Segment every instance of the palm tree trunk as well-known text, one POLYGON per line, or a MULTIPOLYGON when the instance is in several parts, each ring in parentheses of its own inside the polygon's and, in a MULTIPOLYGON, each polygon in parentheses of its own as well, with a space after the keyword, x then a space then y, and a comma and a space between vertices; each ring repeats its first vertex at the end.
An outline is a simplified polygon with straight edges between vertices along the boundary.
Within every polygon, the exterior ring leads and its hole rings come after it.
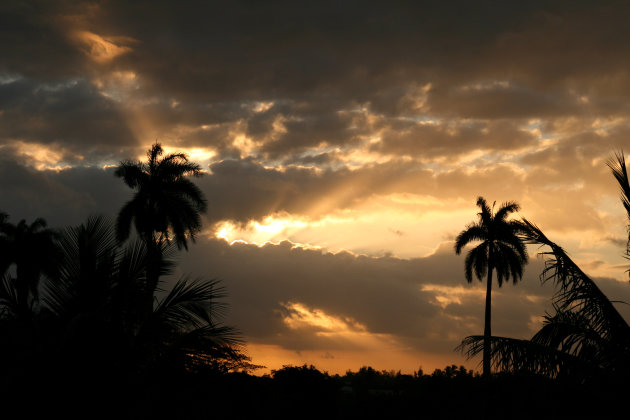
POLYGON ((484 337, 483 346, 483 376, 487 378, 491 373, 491 341, 490 339, 492 335, 491 328, 491 301, 492 279, 493 264, 492 257, 492 250, 490 252, 488 267, 487 287, 485 309, 484 337))

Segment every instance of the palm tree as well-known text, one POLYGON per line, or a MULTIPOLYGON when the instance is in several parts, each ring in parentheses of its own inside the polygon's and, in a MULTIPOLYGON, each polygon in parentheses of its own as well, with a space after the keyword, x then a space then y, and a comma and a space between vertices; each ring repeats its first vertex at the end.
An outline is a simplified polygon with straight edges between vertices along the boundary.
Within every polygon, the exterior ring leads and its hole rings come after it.
POLYGON ((473 279, 473 272, 481 282, 487 274, 487 286, 485 307, 484 342, 487 346, 483 354, 483 373, 486 377, 490 375, 491 360, 489 351, 491 332, 491 296, 493 272, 497 273, 497 283, 499 287, 511 278, 515 284, 522 278, 523 267, 528 258, 525 246, 519 234, 522 230, 522 224, 514 220, 506 220, 511 213, 519 210, 518 204, 511 202, 504 203, 497 212, 493 214, 494 207, 490 208, 483 197, 479 197, 476 205, 480 207, 479 220, 468 225, 457 237, 455 243, 455 252, 459 255, 464 247, 468 244, 475 241, 481 241, 481 243, 468 252, 465 262, 465 273, 467 281, 471 283, 473 279))
MULTIPOLYGON (((217 281, 182 277, 148 315, 137 311, 142 296, 147 264, 151 263, 144 241, 137 240, 121 245, 116 239, 115 229, 108 219, 100 217, 91 217, 83 224, 65 229, 61 234, 59 241, 63 254, 58 278, 44 282, 42 294, 45 307, 56 321, 56 336, 64 338, 56 346, 55 352, 70 353, 73 359, 84 358, 98 358, 100 367, 123 365, 144 372, 159 367, 174 369, 193 369, 201 365, 224 370, 249 367, 248 358, 242 352, 242 342, 238 332, 233 328, 222 324, 221 319, 225 305, 221 301, 225 294, 217 281)), ((162 267, 162 272, 169 273, 170 266, 162 267)))
MULTIPOLYGON (((561 247, 547 238, 541 230, 531 222, 524 220, 523 234, 527 242, 547 247, 549 251, 541 252, 546 259, 545 267, 540 277, 542 282, 552 281, 557 286, 552 301, 554 313, 546 315, 542 328, 529 340, 523 340, 505 337, 492 337, 490 346, 482 336, 467 336, 458 348, 470 357, 489 350, 494 368, 509 372, 526 372, 539 374, 554 378, 559 377, 569 377, 581 382, 601 378, 609 382, 613 380, 625 381, 630 371, 630 326, 593 280, 578 267, 561 247)), ((607 163, 621 188, 621 200, 627 213, 630 233, 630 182, 623 153, 619 152, 607 163)), ((630 256, 626 247, 626 255, 630 256)))
POLYGON ((48 229, 46 221, 40 217, 29 224, 23 219, 16 225, 6 221, 9 217, 3 213, 0 218, 0 274, 11 277, 8 271, 11 266, 15 265, 15 278, 11 281, 8 277, 4 285, 11 283, 15 286, 15 309, 19 310, 21 315, 25 315, 31 312, 38 299, 38 286, 41 275, 54 276, 57 269, 60 254, 56 242, 59 234, 54 230, 48 229))
POLYGON ((191 176, 198 177, 203 174, 199 165, 188 161, 188 156, 179 152, 163 156, 164 152, 160 144, 156 143, 147 152, 148 162, 122 161, 115 172, 116 176, 122 178, 125 184, 137 191, 132 199, 123 206, 118 215, 116 223, 116 232, 118 240, 123 241, 129 237, 132 223, 141 239, 145 242, 151 261, 147 269, 146 294, 148 313, 153 307, 153 296, 160 274, 159 268, 165 247, 173 240, 179 249, 186 248, 188 239, 194 240, 201 227, 200 214, 207 210, 206 200, 200 189, 186 177, 191 176))

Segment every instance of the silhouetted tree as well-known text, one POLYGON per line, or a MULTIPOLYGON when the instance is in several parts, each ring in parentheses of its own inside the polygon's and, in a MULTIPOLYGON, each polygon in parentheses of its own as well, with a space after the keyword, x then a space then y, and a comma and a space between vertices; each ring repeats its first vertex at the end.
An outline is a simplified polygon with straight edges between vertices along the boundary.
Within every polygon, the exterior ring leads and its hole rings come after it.
MULTIPOLYGON (((490 346, 480 335, 465 338, 459 348, 471 357, 481 352, 489 351, 495 368, 508 372, 529 372, 552 377, 568 377, 582 381, 598 378, 625 380, 630 372, 630 327, 611 302, 598 287, 595 282, 578 267, 561 247, 547 238, 539 228, 529 221, 524 220, 524 237, 531 243, 547 247, 549 251, 541 252, 546 258, 545 267, 541 275, 541 282, 553 281, 557 288, 552 300, 554 313, 546 315, 543 326, 530 340, 521 340, 505 337, 492 337, 490 346)), ((630 220, 630 188, 623 152, 607 163, 621 187, 623 204, 630 220)))
MULTIPOLYGON (((482 241, 479 245, 468 252, 465 262, 465 272, 466 278, 469 283, 473 281, 473 272, 480 281, 487 275, 487 285, 485 309, 484 339, 488 349, 491 335, 491 296, 493 272, 497 273, 497 283, 499 287, 506 281, 512 278, 514 283, 521 279, 524 265, 527 261, 528 257, 524 243, 518 234, 522 231, 522 225, 518 221, 506 219, 510 214, 519 210, 519 206, 513 202, 504 203, 493 215, 493 209, 489 207, 483 197, 479 197, 476 205, 480 207, 479 220, 468 225, 457 237, 455 243, 455 252, 459 255, 464 247, 471 242, 482 241)), ((490 375, 491 360, 489 351, 484 351, 483 358, 483 371, 484 377, 490 375)))
MULTIPOLYGON (((628 238, 626 244, 625 254, 627 259, 630 259, 630 181, 628 177, 628 173, 624 155, 622 151, 616 153, 614 158, 610 159, 607 163, 620 187, 621 193, 620 197, 625 210, 626 210, 628 224, 627 227, 628 238)), ((628 270, 629 274, 630 270, 628 270)))
MULTIPOLYGON (((143 371, 160 367, 178 370, 212 369, 225 371, 246 366, 249 359, 242 354, 239 334, 232 328, 222 324, 221 319, 225 305, 219 301, 226 296, 217 281, 195 280, 182 277, 148 315, 137 310, 143 297, 147 265, 153 263, 142 240, 135 240, 122 245, 117 241, 113 224, 103 217, 90 217, 84 224, 64 230, 59 240, 63 254, 58 277, 44 283, 43 300, 47 308, 59 322, 64 340, 60 345, 60 351, 72 350, 76 354, 93 358, 96 352, 101 355, 100 365, 108 365, 104 359, 113 357, 112 362, 124 364, 143 371), (130 360, 115 360, 118 355, 130 360), (112 353, 103 352, 103 347, 112 353)), ((162 258, 160 272, 166 274, 170 272, 171 263, 162 258)))
POLYGON ((60 253, 56 245, 57 232, 48 228, 45 219, 38 218, 29 225, 24 219, 14 225, 8 222, 8 216, 3 213, 0 218, 0 271, 4 276, 3 285, 5 290, 14 289, 12 293, 13 305, 12 310, 24 316, 31 313, 38 300, 38 286, 41 275, 54 276, 57 270, 60 253), (15 278, 8 272, 11 266, 15 266, 15 278))
POLYGON ((201 228, 200 213, 206 212, 206 201, 200 189, 186 177, 192 176, 199 177, 202 173, 199 165, 188 161, 187 155, 180 153, 174 153, 163 156, 164 152, 160 144, 156 142, 147 153, 148 162, 132 161, 122 161, 115 172, 116 176, 122 178, 125 184, 136 191, 132 199, 123 206, 118 215, 116 225, 117 238, 122 242, 129 237, 132 223, 139 236, 145 241, 151 262, 148 267, 146 279, 146 303, 148 313, 153 305, 153 298, 160 274, 161 259, 166 245, 174 241, 178 248, 187 248, 187 240, 195 240, 195 235, 201 228))

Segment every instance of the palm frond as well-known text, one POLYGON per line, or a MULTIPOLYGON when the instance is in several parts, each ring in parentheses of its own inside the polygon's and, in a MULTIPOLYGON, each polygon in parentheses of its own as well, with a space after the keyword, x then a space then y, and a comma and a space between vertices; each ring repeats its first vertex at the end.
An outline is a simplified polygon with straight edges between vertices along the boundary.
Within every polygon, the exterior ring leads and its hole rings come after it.
POLYGON ((191 279, 183 276, 175 285, 164 299, 160 301, 154 312, 154 316, 164 324, 180 330, 193 329, 206 325, 214 325, 216 319, 222 315, 225 305, 216 300, 226 297, 225 292, 217 280, 206 281, 201 279, 191 279))
MULTIPOLYGON (((592 369, 587 361, 556 349, 551 349, 544 345, 528 340, 523 340, 505 337, 492 336, 490 340, 491 346, 490 352, 491 364, 496 371, 518 373, 532 373, 547 376, 553 378, 564 376, 580 375, 592 369)), ((455 348, 470 359, 482 353, 484 349, 484 336, 468 336, 455 348)))
POLYGON ((477 223, 474 223, 467 225, 465 229, 458 234, 455 241, 455 251, 458 256, 464 247, 468 244, 475 241, 485 241, 487 238, 487 232, 484 227, 477 223))
POLYGON ((630 220, 630 183, 627 170, 625 159, 623 152, 617 152, 614 158, 609 159, 607 163, 619 185, 621 190, 621 201, 627 213, 628 220, 630 220))
POLYGON ((481 281, 486 275, 488 268, 488 262, 487 254, 488 244, 484 242, 468 252, 465 262, 465 275, 468 282, 471 283, 473 278, 473 270, 476 277, 481 281))
POLYGON ((18 301, 17 283, 16 279, 10 276, 9 273, 4 273, 0 279, 0 319, 13 317, 18 313, 19 299, 18 301))
POLYGON ((481 226, 490 226, 492 219, 492 209, 488 205, 485 198, 479 196, 476 205, 482 210, 478 214, 480 221, 481 226))
POLYGON ((516 212, 520 210, 520 206, 516 202, 510 201, 502 204, 500 208, 494 216, 494 219, 502 222, 512 213, 516 212))
POLYGON ((599 288, 593 280, 588 276, 573 262, 562 248, 547 238, 537 226, 527 220, 523 219, 529 230, 527 238, 530 243, 549 246, 550 251, 540 253, 546 257, 545 267, 541 275, 541 282, 552 281, 558 288, 553 298, 553 302, 560 310, 578 312, 589 319, 593 328, 604 337, 622 342, 630 349, 630 327, 611 302, 599 288))
POLYGON ((135 161, 126 160, 121 162, 117 168, 114 173, 115 176, 123 179, 123 181, 128 187, 133 188, 137 187, 146 181, 147 176, 145 171, 144 166, 141 162, 135 161))

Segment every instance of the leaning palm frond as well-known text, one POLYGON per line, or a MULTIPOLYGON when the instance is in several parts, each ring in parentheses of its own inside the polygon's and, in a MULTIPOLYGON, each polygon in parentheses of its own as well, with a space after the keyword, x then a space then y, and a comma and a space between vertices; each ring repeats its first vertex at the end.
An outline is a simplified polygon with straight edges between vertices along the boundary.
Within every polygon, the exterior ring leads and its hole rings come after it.
MULTIPOLYGON (((498 371, 514 373, 533 373, 553 378, 562 377, 569 377, 573 375, 581 375, 592 368, 589 361, 533 341, 493 336, 491 340, 491 347, 490 351, 492 367, 498 371)), ((469 358, 473 358, 484 351, 484 336, 469 336, 464 339, 456 349, 464 354, 469 358)))
POLYGON ((568 256, 562 248, 548 239, 537 226, 525 219, 524 223, 528 228, 527 239, 529 243, 549 246, 551 250, 540 254, 548 257, 545 263, 545 267, 541 275, 541 282, 552 281, 558 289, 553 298, 553 304, 564 312, 575 312, 588 319, 592 329, 598 333, 603 339, 618 343, 630 350, 630 327, 611 302, 599 288, 592 279, 583 272, 568 256))
POLYGON ((19 304, 17 288, 17 282, 15 278, 11 277, 9 273, 4 273, 0 281, 0 319, 14 317, 19 309, 19 304))
POLYGON ((607 163, 619 185, 621 190, 621 201, 627 213, 628 218, 630 221, 630 181, 627 170, 625 159, 623 152, 617 152, 614 158, 609 159, 607 163))

